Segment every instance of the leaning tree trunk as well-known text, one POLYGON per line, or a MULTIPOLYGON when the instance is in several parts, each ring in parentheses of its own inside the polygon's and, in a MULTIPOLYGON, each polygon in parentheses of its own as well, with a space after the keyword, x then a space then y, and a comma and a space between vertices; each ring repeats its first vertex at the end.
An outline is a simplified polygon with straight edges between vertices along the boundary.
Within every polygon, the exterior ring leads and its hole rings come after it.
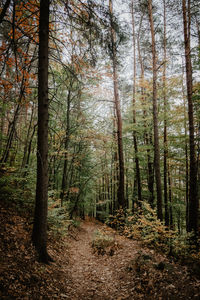
POLYGON ((39 260, 42 262, 47 263, 52 260, 51 259, 47 252, 47 216, 48 194, 48 109, 49 105, 48 96, 48 52, 49 30, 49 0, 41 0, 40 3, 39 35, 39 54, 38 77, 38 134, 37 157, 37 174, 36 197, 35 209, 34 222, 32 236, 32 241, 35 246, 39 256, 39 260))
POLYGON ((190 0, 188 0, 188 5, 186 9, 186 1, 182 0, 183 21, 184 33, 185 52, 186 70, 187 91, 188 107, 189 129, 189 139, 190 155, 189 153, 190 161, 190 165, 189 176, 190 174, 189 183, 189 205, 188 218, 189 216, 188 225, 188 231, 190 232, 194 231, 196 237, 198 233, 198 209, 199 205, 198 200, 197 175, 197 164, 195 150, 194 124, 193 109, 192 92, 193 94, 192 75, 192 66, 190 52, 191 54, 190 39, 190 25, 191 21, 190 8, 190 0))
POLYGON ((150 27, 151 31, 152 47, 153 69, 153 112, 154 134, 154 154, 155 176, 156 181, 157 199, 157 212, 158 218, 162 221, 163 217, 162 208, 162 188, 161 184, 160 163, 160 149, 159 144, 158 123, 158 119, 157 98, 157 59, 156 55, 155 36, 154 25, 152 11, 152 0, 148 0, 148 10, 150 27))

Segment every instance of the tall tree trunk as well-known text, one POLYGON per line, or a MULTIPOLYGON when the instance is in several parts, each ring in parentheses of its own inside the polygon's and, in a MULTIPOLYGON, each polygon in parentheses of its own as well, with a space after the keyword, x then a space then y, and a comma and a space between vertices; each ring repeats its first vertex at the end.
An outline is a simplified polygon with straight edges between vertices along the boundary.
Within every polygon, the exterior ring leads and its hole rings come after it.
POLYGON ((173 222, 173 213, 172 198, 172 192, 171 179, 170 166, 168 161, 168 168, 167 166, 168 172, 168 189, 169 201, 170 205, 169 210, 169 223, 170 229, 174 230, 172 229, 174 229, 173 222))
MULTIPOLYGON (((29 141, 27 153, 27 156, 25 165, 28 166, 29 166, 30 157, 31 153, 32 143, 35 133, 37 125, 36 123, 33 128, 33 130, 29 141)), ((22 176, 25 177, 26 177, 26 176, 28 172, 28 168, 26 168, 26 169, 22 176)))
POLYGON ((127 151, 125 149, 125 195, 126 203, 126 207, 129 208, 129 180, 128 173, 129 169, 128 167, 129 163, 129 159, 127 151))
POLYGON ((166 61, 167 57, 166 48, 166 4, 165 0, 163 0, 163 5, 164 25, 164 33, 163 42, 164 58, 163 73, 163 90, 164 110, 164 194, 165 214, 165 225, 168 226, 169 226, 169 215, 168 204, 168 200, 167 173, 168 175, 167 166, 168 151, 167 132, 167 104, 166 85, 166 61))
POLYGON ((41 0, 40 3, 39 35, 39 53, 38 76, 38 134, 37 157, 37 174, 36 197, 35 207, 34 222, 32 236, 32 241, 35 246, 39 256, 39 260, 42 262, 47 263, 52 260, 51 259, 47 252, 47 222, 48 200, 48 109, 49 105, 48 96, 48 53, 49 31, 49 0, 41 0))
MULTIPOLYGON (((144 142, 147 147, 147 166, 148 172, 147 177, 147 181, 149 193, 149 202, 151 206, 152 207, 153 207, 154 197, 154 169, 153 164, 150 153, 151 153, 150 149, 149 148, 152 144, 152 139, 151 134, 148 134, 147 129, 146 119, 147 113, 145 108, 143 108, 144 128, 145 129, 144 134, 144 142)), ((138 33, 137 38, 138 53, 140 66, 141 72, 140 79, 142 84, 144 81, 144 67, 142 58, 141 54, 140 43, 140 33, 142 25, 143 16, 142 14, 140 21, 138 33)), ((141 87, 141 101, 143 106, 145 107, 145 96, 144 89, 145 88, 141 87)))
POLYGON ((184 124, 185 146, 185 170, 186 168, 185 177, 185 186, 186 186, 185 190, 186 208, 186 230, 188 231, 189 212, 189 170, 188 153, 188 143, 187 138, 188 140, 187 133, 188 130, 187 125, 187 120, 186 103, 184 87, 184 65, 182 68, 182 92, 184 108, 184 124))
POLYGON ((21 167, 21 169, 25 168, 27 159, 27 153, 29 145, 30 133, 31 133, 32 125, 33 118, 34 114, 34 105, 33 103, 31 114, 31 116, 27 132, 27 134, 24 147, 24 151, 21 167))
MULTIPOLYGON (((6 163, 8 160, 13 141, 15 131, 18 119, 20 110, 20 104, 18 103, 15 111, 14 114, 13 120, 10 125, 8 133, 8 137, 5 149, 1 159, 1 163, 6 163)), ((22 93, 19 100, 20 101, 21 101, 22 93)))
POLYGON ((159 144, 158 123, 158 119, 157 98, 157 60, 156 53, 155 36, 154 25, 152 11, 152 0, 148 0, 148 8, 149 20, 151 32, 152 48, 153 70, 153 111, 154 133, 154 154, 155 176, 156 180, 157 200, 157 213, 158 217, 161 221, 163 220, 162 205, 162 188, 161 184, 160 163, 160 149, 159 144))
POLYGON ((60 198, 61 198, 61 207, 63 204, 63 202, 66 189, 67 183, 67 175, 68 157, 69 140, 70 132, 70 113, 71 95, 71 86, 68 92, 67 101, 67 107, 66 122, 66 126, 65 143, 65 147, 64 162, 63 171, 62 182, 60 198))
MULTIPOLYGON (((134 9, 134 1, 132 0, 131 6, 132 26, 132 30, 133 50, 133 97, 132 101, 133 105, 133 124, 135 127, 136 123, 136 117, 135 104, 136 84, 136 48, 135 29, 134 9)), ((133 131, 133 137, 135 156, 135 162, 136 168, 137 182, 138 202, 140 206, 141 204, 142 198, 141 183, 140 168, 139 164, 138 151, 137 136, 135 128, 133 131)))
POLYGON ((192 75, 192 68, 190 52, 191 52, 190 43, 190 25, 191 21, 190 8, 190 0, 188 0, 188 4, 186 9, 186 1, 182 0, 183 23, 184 31, 185 54, 186 68, 187 91, 188 107, 189 129, 189 136, 190 156, 189 154, 190 160, 190 168, 189 175, 190 173, 189 186, 189 211, 188 230, 189 232, 193 231, 197 237, 198 229, 198 209, 199 205, 198 200, 197 175, 197 166, 195 150, 194 124, 193 109, 192 92, 193 94, 192 75))
POLYGON ((5 120, 5 113, 6 101, 6 97, 5 95, 3 96, 2 107, 0 109, 1 120, 0 127, 0 157, 1 155, 1 154, 3 150, 3 138, 4 134, 5 120))
POLYGON ((124 162, 122 132, 122 120, 120 106, 118 87, 118 79, 117 68, 116 47, 116 41, 115 34, 113 26, 112 7, 112 0, 109 0, 110 15, 111 27, 111 31, 112 51, 113 75, 114 93, 114 99, 116 112, 117 120, 117 132, 118 148, 119 168, 119 176, 118 197, 118 203, 120 207, 125 208, 126 208, 126 203, 124 193, 124 162))

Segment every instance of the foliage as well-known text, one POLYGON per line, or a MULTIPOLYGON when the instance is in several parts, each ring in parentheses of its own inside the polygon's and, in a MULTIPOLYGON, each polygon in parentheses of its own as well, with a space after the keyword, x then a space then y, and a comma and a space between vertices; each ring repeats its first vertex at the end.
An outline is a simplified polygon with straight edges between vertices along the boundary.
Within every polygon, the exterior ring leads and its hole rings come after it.
POLYGON ((137 239, 138 240, 142 240, 145 245, 152 246, 158 249, 161 249, 166 251, 169 250, 169 243, 171 239, 175 236, 175 232, 168 230, 161 222, 157 217, 155 210, 151 208, 149 204, 145 202, 142 202, 140 207, 134 215, 128 210, 126 216, 122 210, 117 211, 116 217, 111 215, 107 223, 107 224, 114 228, 119 229, 121 233, 129 238, 137 239))
POLYGON ((15 204, 16 208, 20 211, 29 209, 33 209, 35 190, 33 182, 34 173, 27 174, 26 179, 22 174, 20 169, 20 171, 13 167, 2 167, 0 171, 0 200, 11 204, 15 204))
POLYGON ((101 255, 107 254, 112 256, 117 248, 118 246, 114 238, 113 237, 108 235, 104 232, 100 230, 98 230, 94 233, 94 237, 92 243, 92 247, 94 251, 94 253, 98 253, 96 254, 101 255))
POLYGON ((110 226, 110 227, 115 229, 119 232, 123 233, 124 232, 125 222, 126 224, 126 219, 125 214, 123 209, 120 209, 116 211, 114 215, 109 215, 109 216, 105 223, 110 226))
POLYGON ((50 231, 54 232, 56 234, 63 235, 67 234, 67 232, 68 228, 71 223, 69 216, 69 212, 66 202, 61 208, 61 203, 60 199, 56 197, 56 191, 49 191, 48 210, 48 223, 50 231))
POLYGON ((185 261, 193 259, 197 262, 200 261, 200 252, 191 243, 192 238, 193 234, 191 233, 178 234, 175 230, 171 230, 166 227, 162 223, 157 217, 156 210, 151 208, 149 204, 143 201, 135 214, 132 214, 131 211, 127 211, 126 216, 123 210, 118 210, 115 215, 110 215, 106 223, 113 228, 114 228, 124 235, 131 239, 135 239, 141 241, 145 246, 152 247, 160 251, 168 254, 176 259, 185 261))
POLYGON ((124 233, 127 237, 131 238, 140 239, 145 243, 145 245, 156 247, 157 249, 161 249, 166 251, 169 250, 170 240, 175 236, 175 232, 166 228, 157 217, 156 211, 150 207, 149 203, 142 202, 141 208, 139 208, 137 212, 133 215, 128 216, 126 221, 126 225, 124 229, 124 233))
MULTIPOLYGON (((186 97, 186 84, 181 59, 172 59, 177 55, 183 56, 183 36, 180 32, 182 16, 177 14, 178 2, 172 16, 169 2, 166 8, 169 18, 167 22, 167 62, 164 61, 163 51, 164 38, 161 19, 162 3, 157 3, 154 12, 156 31, 158 79, 157 84, 158 100, 161 166, 162 177, 164 173, 163 157, 167 149, 168 205, 171 225, 180 232, 168 230, 156 217, 156 211, 142 201, 141 209, 137 209, 138 197, 135 157, 137 154, 141 178, 141 198, 147 202, 151 197, 154 207, 156 196, 155 183, 150 184, 151 175, 154 176, 153 161, 152 80, 152 64, 150 52, 151 46, 146 3, 134 3, 135 23, 135 38, 137 35, 135 98, 134 108, 137 122, 133 124, 133 73, 128 71, 133 62, 132 39, 128 22, 117 17, 114 4, 112 17, 108 12, 108 2, 84 1, 51 2, 49 89, 49 220, 50 230, 64 234, 72 222, 69 217, 69 211, 72 217, 91 215, 108 224, 122 234, 134 239, 142 239, 145 244, 169 252, 178 257, 198 256, 189 243, 191 237, 185 233, 187 221, 186 205, 188 193, 189 147, 187 102, 186 97), (125 212, 120 210, 113 213, 117 207, 118 175, 116 128, 116 118, 113 109, 112 65, 110 54, 113 49, 110 33, 110 17, 116 34, 117 64, 119 79, 120 101, 122 108, 126 199, 129 208, 135 209, 134 215, 129 211, 125 212), (163 133, 165 120, 167 127, 167 147, 163 143, 163 133), (138 153, 134 153, 133 132, 137 135, 138 153), (166 66, 165 89, 163 85, 163 72, 166 66), (166 94, 166 109, 163 100, 164 89, 166 94), (61 207, 61 192, 63 192, 63 206, 61 207)), ((4 20, 0 25, 1 44, 0 49, 0 156, 0 160, 7 164, 0 172, 0 199, 10 204, 16 202, 18 209, 32 208, 35 197, 36 168, 37 94, 38 24, 39 26, 38 1, 12 1, 4 20)), ((198 131, 200 120, 200 85, 195 74, 193 88, 193 98, 197 151, 198 156, 200 144, 198 131)), ((199 42, 197 38, 199 22, 196 11, 192 15, 192 64, 199 70, 199 42)), ((123 11, 130 11, 130 3, 119 0, 122 10, 118 11, 119 16, 123 11)))

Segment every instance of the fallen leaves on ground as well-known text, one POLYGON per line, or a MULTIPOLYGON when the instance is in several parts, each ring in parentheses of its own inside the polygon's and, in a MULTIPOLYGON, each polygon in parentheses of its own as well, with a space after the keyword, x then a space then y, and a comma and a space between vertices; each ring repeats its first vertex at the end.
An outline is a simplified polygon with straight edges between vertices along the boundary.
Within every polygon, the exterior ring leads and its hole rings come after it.
POLYGON ((187 268, 178 264, 168 260, 165 256, 157 253, 153 250, 144 247, 138 242, 119 235, 115 231, 96 221, 84 221, 79 229, 73 229, 76 239, 69 235, 65 237, 55 238, 51 234, 48 243, 48 251, 55 261, 50 265, 44 265, 37 262, 35 251, 31 243, 31 235, 32 225, 30 220, 30 216, 21 215, 17 215, 14 208, 6 206, 1 203, 0 208, 1 227, 0 228, 0 299, 85 299, 114 300, 137 299, 200 299, 200 280, 196 278, 189 273, 187 268), (108 236, 113 241, 113 245, 117 245, 111 255, 109 250, 102 254, 94 251, 92 246, 97 230, 108 236))

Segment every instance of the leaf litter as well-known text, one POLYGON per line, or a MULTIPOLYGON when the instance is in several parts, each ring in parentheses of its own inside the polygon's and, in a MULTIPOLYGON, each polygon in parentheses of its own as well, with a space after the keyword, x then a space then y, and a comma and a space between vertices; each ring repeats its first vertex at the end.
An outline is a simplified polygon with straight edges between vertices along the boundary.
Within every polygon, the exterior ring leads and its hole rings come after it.
POLYGON ((0 215, 1 219, 0 236, 0 299, 68 299, 72 300, 79 299, 119 300, 132 299, 200 299, 200 280, 190 273, 188 268, 172 261, 154 250, 146 248, 140 242, 132 240, 117 234, 114 230, 94 220, 87 220, 83 222, 79 228, 74 229, 76 236, 76 240, 70 234, 63 237, 56 237, 50 234, 48 245, 48 251, 55 261, 50 265, 44 265, 37 262, 35 251, 31 243, 31 234, 32 226, 30 216, 22 215, 18 215, 14 208, 6 206, 0 203, 0 215), (103 247, 103 251, 96 251, 94 242, 96 237, 96 232, 100 232, 101 239, 105 237, 106 243, 96 245, 103 247))

